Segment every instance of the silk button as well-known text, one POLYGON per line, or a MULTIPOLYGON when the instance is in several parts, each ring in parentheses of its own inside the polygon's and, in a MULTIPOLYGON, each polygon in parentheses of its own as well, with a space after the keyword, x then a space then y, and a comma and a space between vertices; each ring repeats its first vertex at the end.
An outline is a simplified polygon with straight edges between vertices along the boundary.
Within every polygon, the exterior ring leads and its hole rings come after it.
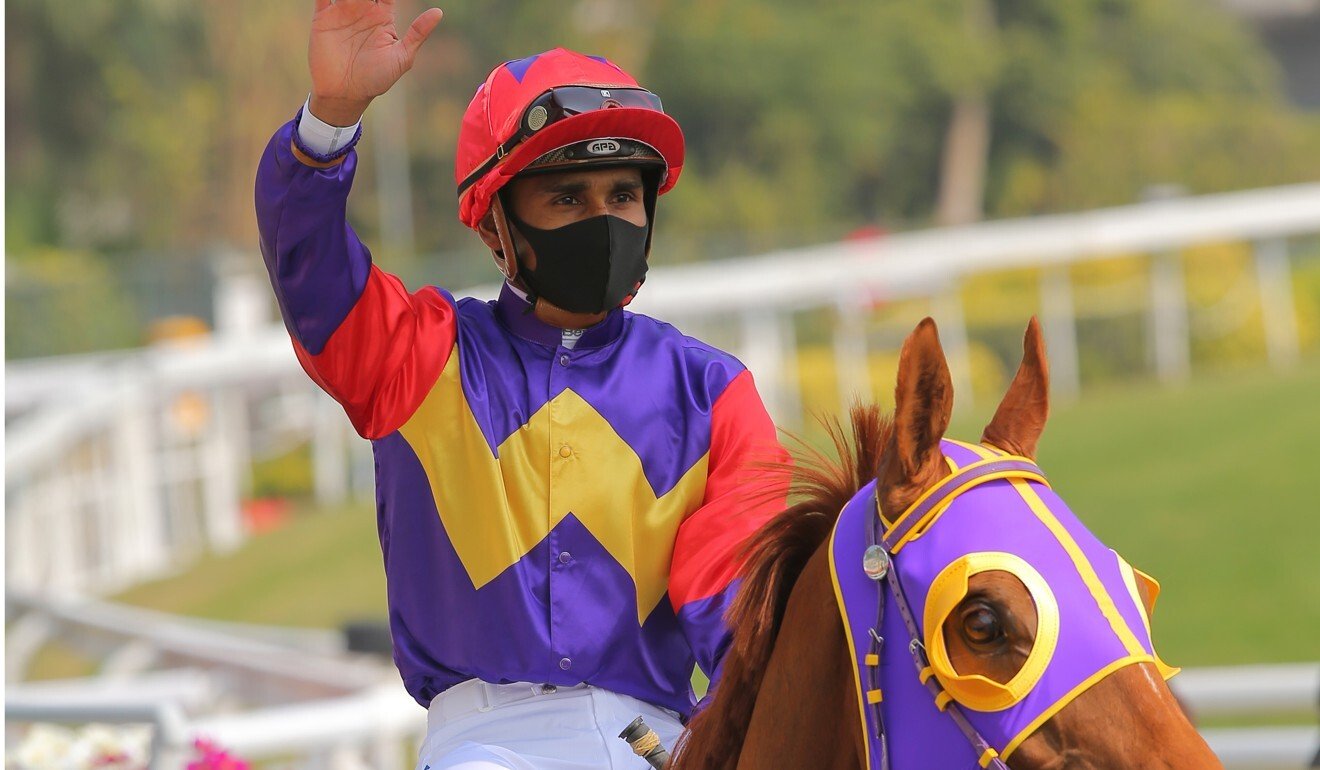
POLYGON ((564 458, 569 458, 572 454, 572 449, 567 445, 563 445, 559 451, 560 456, 564 458))
POLYGON ((559 660, 558 664, 560 669, 566 671, 571 668, 572 662, 570 658, 564 657, 559 660))
POLYGON ((558 556, 558 559, 561 564, 568 564, 572 559, 572 554, 566 551, 562 551, 558 556))
POLYGON ((570 364, 570 357, 566 354, 560 356, 559 361, 560 365, 566 367, 570 364))

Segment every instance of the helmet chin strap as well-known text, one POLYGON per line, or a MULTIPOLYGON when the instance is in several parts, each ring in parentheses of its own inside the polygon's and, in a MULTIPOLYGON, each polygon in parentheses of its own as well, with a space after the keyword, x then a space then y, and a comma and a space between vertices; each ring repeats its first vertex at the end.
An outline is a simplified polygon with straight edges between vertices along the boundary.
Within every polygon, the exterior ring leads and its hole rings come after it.
MULTIPOLYGON (((502 190, 493 195, 491 204, 496 231, 500 239, 502 256, 497 258, 501 271, 512 286, 517 279, 520 269, 517 247, 505 208, 504 196, 502 190)), ((519 289, 526 292, 529 305, 525 313, 532 314, 542 305, 555 307, 541 297, 523 280, 519 289)))
POLYGON ((496 195, 492 198, 491 207, 494 216, 492 217, 501 247, 500 251, 493 254, 501 272, 510 283, 516 280, 519 272, 516 249, 504 210, 501 196, 496 195))

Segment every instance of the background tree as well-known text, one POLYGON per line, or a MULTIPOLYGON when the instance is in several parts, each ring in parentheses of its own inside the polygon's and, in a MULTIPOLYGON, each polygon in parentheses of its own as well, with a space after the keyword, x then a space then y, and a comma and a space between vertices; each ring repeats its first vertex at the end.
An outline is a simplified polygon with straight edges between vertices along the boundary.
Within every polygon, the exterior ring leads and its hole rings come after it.
MULTIPOLYGON (((492 277, 480 246, 457 220, 452 166, 459 119, 475 87, 495 63, 559 44, 615 58, 659 93, 684 127, 690 148, 683 182, 659 213, 656 263, 704 259, 834 239, 860 226, 903 227, 1130 203, 1150 184, 1172 182, 1198 193, 1315 179, 1320 168, 1317 121, 1286 106, 1269 59, 1239 23, 1198 0, 931 0, 924 2, 825 0, 807 5, 789 0, 577 0, 567 3, 493 0, 455 5, 410 74, 368 114, 351 218, 379 258, 415 285, 426 279, 459 288, 492 277)), ((139 343, 141 323, 168 312, 205 313, 210 262, 217 247, 255 251, 251 184, 256 161, 274 129, 291 116, 307 92, 305 28, 310 2, 139 0, 89 4, 10 0, 7 14, 6 250, 10 260, 10 329, 45 329, 48 333, 10 333, 10 357, 139 343), (42 296, 79 291, 122 295, 134 315, 92 333, 42 296), (83 270, 88 259, 105 269, 83 270)), ((401 17, 421 11, 422 2, 402 2, 401 17)))

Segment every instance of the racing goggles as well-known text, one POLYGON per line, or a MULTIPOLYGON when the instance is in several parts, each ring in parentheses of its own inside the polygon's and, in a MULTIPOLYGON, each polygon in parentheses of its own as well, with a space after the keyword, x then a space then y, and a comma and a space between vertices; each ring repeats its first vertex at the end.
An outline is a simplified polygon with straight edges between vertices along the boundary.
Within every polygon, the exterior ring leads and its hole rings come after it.
POLYGON ((496 152, 464 179, 456 190, 460 196, 470 187, 482 178, 521 143, 543 128, 570 117, 603 109, 624 108, 645 109, 663 113, 661 100, 658 96, 644 89, 631 87, 601 88, 590 86, 564 86, 551 89, 537 97, 524 111, 519 121, 518 128, 511 137, 497 147, 496 152))

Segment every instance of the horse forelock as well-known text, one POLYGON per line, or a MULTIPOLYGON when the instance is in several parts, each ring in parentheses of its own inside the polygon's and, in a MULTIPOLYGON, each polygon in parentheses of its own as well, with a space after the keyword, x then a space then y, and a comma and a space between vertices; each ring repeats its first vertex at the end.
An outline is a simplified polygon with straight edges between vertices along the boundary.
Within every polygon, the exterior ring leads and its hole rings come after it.
POLYGON ((790 595, 808 561, 828 539, 842 508, 863 486, 875 478, 880 453, 888 442, 892 425, 876 404, 857 405, 850 409, 851 431, 846 431, 836 418, 820 418, 834 449, 834 458, 796 438, 790 495, 794 502, 746 541, 739 591, 726 616, 734 635, 723 661, 722 676, 713 701, 690 722, 688 730, 674 757, 674 769, 719 770, 736 764, 790 595))

